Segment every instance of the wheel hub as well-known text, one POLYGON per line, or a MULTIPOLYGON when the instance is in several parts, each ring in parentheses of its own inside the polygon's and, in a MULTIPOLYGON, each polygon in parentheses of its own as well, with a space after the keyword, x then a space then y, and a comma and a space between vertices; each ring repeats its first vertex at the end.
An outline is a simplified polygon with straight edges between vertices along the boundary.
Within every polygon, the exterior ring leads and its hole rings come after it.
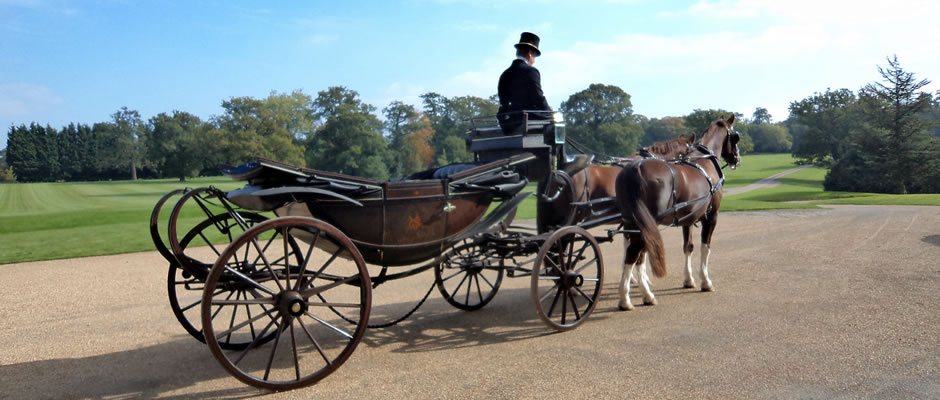
POLYGON ((281 313, 289 315, 293 317, 297 317, 303 314, 307 311, 307 305, 299 292, 293 291, 287 291, 280 294, 277 303, 281 313))
POLYGON ((576 287, 580 287, 584 284, 584 279, 582 275, 576 272, 572 271, 566 271, 561 278, 561 283, 563 287, 568 288, 576 287))

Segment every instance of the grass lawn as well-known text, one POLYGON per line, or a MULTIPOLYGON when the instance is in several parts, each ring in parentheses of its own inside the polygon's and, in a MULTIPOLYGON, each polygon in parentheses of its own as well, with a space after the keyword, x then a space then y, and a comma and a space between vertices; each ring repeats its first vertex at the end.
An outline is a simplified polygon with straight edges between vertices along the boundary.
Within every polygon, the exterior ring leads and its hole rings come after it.
POLYGON ((827 170, 820 168, 810 167, 785 176, 779 179, 780 185, 772 188, 756 190, 722 198, 721 211, 737 211, 794 208, 817 208, 821 205, 830 204, 874 205, 911 205, 940 206, 940 194, 923 194, 901 195, 847 192, 827 192, 823 190, 822 183, 825 177, 827 170))
POLYGON ((196 178, 181 184, 176 179, 104 182, 6 184, 0 185, 0 264, 18 262, 154 250, 149 231, 149 220, 153 206, 166 192, 183 187, 199 187, 212 185, 228 190, 242 186, 242 182, 235 182, 228 178, 196 178))
MULTIPOLYGON (((149 218, 154 205, 166 192, 183 187, 200 187, 213 185, 226 191, 243 186, 243 182, 236 182, 224 177, 193 179, 182 184, 174 179, 137 181, 62 183, 0 184, 0 264, 154 250, 149 231, 149 218)), ((724 197, 721 211, 733 211, 790 208, 814 208, 824 204, 859 204, 940 205, 940 195, 888 195, 865 193, 823 192, 822 184, 826 171, 819 168, 807 168, 782 178, 780 186, 724 197)), ((726 172, 726 186, 731 187, 745 185, 796 166, 788 154, 745 155, 740 169, 726 172)), ((536 217, 535 197, 531 196, 520 205, 516 219, 531 219, 536 217)), ((192 226, 203 219, 196 211, 184 214, 182 225, 192 226)), ((526 189, 535 193, 536 185, 532 182, 526 189)))

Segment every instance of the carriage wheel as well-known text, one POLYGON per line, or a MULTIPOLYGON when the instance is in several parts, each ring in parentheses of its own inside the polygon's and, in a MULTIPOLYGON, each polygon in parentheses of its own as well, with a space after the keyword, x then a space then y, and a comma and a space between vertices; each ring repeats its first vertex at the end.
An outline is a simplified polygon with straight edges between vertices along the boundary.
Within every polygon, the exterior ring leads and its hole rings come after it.
MULTIPOLYGON (((201 307, 204 285, 204 281, 193 275, 174 262, 169 267, 167 280, 169 301, 172 310, 177 319, 186 331, 199 341, 206 343, 201 328, 201 307)), ((241 232, 233 217, 228 214, 220 214, 202 222, 188 232, 179 242, 185 255, 189 247, 205 246, 210 249, 221 248, 216 244, 211 243, 207 238, 211 237, 221 227, 226 231, 241 232)), ((244 290, 228 290, 224 288, 217 290, 216 298, 235 299, 248 299, 249 293, 244 290)), ((263 216, 252 213, 240 213, 248 226, 253 226, 267 219, 263 216)), ((246 341, 238 342, 222 340, 219 345, 225 349, 244 349, 250 342, 246 341)), ((296 241, 290 241, 290 245, 296 263, 302 262, 302 253, 296 241)), ((230 263, 233 268, 244 268, 241 255, 236 255, 230 263)), ((219 252, 207 252, 204 248, 202 253, 209 253, 212 258, 201 262, 210 265, 220 256, 219 252)), ((250 274, 257 271, 242 270, 242 273, 250 274)), ((265 339, 270 340, 273 336, 265 339)))
POLYGON ((239 237, 226 248, 213 267, 206 281, 202 303, 202 322, 208 347, 225 369, 238 379, 253 386, 274 390, 291 389, 311 384, 327 376, 345 362, 361 340, 367 326, 371 303, 371 284, 366 266, 357 248, 343 233, 330 225, 312 218, 296 217, 281 217, 258 224, 239 237), (222 289, 244 291, 249 295, 240 299, 224 299, 215 294, 222 289), (250 342, 244 349, 229 351, 220 346, 223 340, 250 342), (232 266, 237 256, 258 272, 245 274, 232 266), (333 308, 354 311, 357 318, 350 323, 334 313, 333 308), (299 243, 303 262, 296 262, 289 244, 293 239, 299 243), (265 343, 264 338, 273 333, 275 338, 265 343))
POLYGON ((168 229, 169 248, 181 268, 203 280, 225 246, 247 230, 253 224, 267 218, 255 213, 243 212, 237 213, 247 224, 242 225, 223 207, 214 203, 218 202, 215 190, 210 188, 199 188, 186 191, 174 206, 169 216, 168 229), (200 237, 193 239, 199 242, 199 246, 182 244, 185 234, 195 231, 201 232, 200 237), (206 221, 219 221, 220 223, 206 226, 206 221))
POLYGON ((604 268, 601 253, 597 242, 591 234, 578 226, 567 226, 553 233, 540 248, 533 266, 531 282, 531 294, 539 317, 551 328, 561 331, 571 330, 583 322, 593 311, 599 298, 603 283, 604 268))
POLYGON ((160 254, 168 261, 172 264, 176 263, 175 257, 169 249, 160 234, 160 212, 163 207, 170 198, 180 195, 185 191, 182 189, 176 189, 164 195, 156 204, 151 214, 150 227, 150 231, 153 243, 160 254))
POLYGON ((494 259, 491 255, 487 254, 485 248, 469 238, 459 245, 454 247, 445 254, 442 261, 435 266, 435 282, 439 291, 447 302, 460 309, 468 311, 478 310, 491 301, 496 294, 502 282, 504 271, 499 265, 493 265, 494 259))

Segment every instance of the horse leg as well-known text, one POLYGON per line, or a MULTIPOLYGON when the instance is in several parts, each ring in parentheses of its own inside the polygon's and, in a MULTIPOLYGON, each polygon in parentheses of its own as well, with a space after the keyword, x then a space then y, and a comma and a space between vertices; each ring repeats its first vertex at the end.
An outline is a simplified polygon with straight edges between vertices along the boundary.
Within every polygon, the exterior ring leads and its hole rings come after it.
MULTIPOLYGON (((639 274, 634 275, 632 274, 631 273, 630 280, 630 284, 633 285, 638 285, 637 277, 639 274)), ((643 262, 641 261, 645 260, 645 253, 640 254, 640 256, 642 260, 638 260, 638 262, 643 262)))
POLYGON ((620 310, 633 310, 634 308, 630 299, 630 282, 633 278, 633 275, 640 252, 639 237, 634 240, 628 240, 624 235, 623 242, 623 257, 621 262, 622 272, 619 287, 620 300, 618 306, 620 310))
POLYGON ((640 276, 638 279, 639 285, 642 290, 644 303, 646 305, 656 305, 657 302, 653 293, 650 287, 650 281, 648 273, 648 265, 649 259, 648 254, 644 254, 643 260, 639 267, 639 272, 640 276))
POLYGON ((701 239, 702 237, 701 260, 700 269, 701 291, 706 292, 710 292, 714 290, 712 282, 709 277, 709 257, 711 252, 710 245, 712 234, 714 232, 717 215, 713 215, 703 220, 701 239))
POLYGON ((690 238, 691 228, 688 226, 682 226, 683 238, 683 251, 685 255, 684 282, 684 288, 695 288, 695 281, 692 275, 693 268, 692 263, 692 255, 694 246, 691 244, 690 238))

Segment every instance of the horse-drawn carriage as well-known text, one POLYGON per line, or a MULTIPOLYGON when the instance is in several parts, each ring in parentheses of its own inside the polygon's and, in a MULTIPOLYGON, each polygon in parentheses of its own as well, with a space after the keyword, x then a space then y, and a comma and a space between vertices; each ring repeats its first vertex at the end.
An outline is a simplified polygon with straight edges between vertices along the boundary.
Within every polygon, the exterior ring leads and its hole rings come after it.
POLYGON ((467 140, 476 162, 449 166, 385 182, 290 166, 276 161, 261 159, 224 171, 234 179, 248 182, 244 187, 227 193, 214 187, 176 190, 165 195, 155 206, 151 219, 151 233, 158 251, 169 261, 168 288, 172 310, 188 333, 207 343, 212 353, 231 374, 248 384, 276 390, 305 386, 326 377, 352 354, 368 326, 374 285, 434 269, 436 287, 450 304, 465 310, 476 310, 487 304, 497 292, 505 275, 530 278, 535 311, 548 326, 561 331, 575 328, 592 313, 601 292, 604 268, 598 242, 610 239, 589 234, 585 226, 569 225, 539 233, 507 228, 518 205, 532 193, 524 190, 529 182, 545 182, 558 173, 584 167, 585 155, 570 157, 566 154, 564 123, 560 117, 553 121, 531 121, 516 135, 506 135, 497 127, 485 127, 476 120, 467 140), (378 276, 370 276, 367 264, 382 267, 378 276), (169 217, 160 217, 164 208, 169 209, 169 217))
POLYGON ((444 167, 385 182, 291 166, 262 158, 224 172, 247 184, 228 193, 213 187, 173 190, 158 201, 151 216, 151 232, 155 246, 169 263, 168 289, 171 308, 182 326, 195 338, 206 343, 223 367, 239 380, 258 387, 280 390, 307 386, 331 374, 352 354, 369 326, 374 286, 434 269, 435 285, 448 303, 463 310, 479 310, 493 299, 505 277, 528 277, 535 311, 546 325, 555 330, 570 330, 581 324, 594 311, 603 285, 604 265, 599 243, 612 240, 612 234, 596 237, 586 229, 620 219, 610 187, 586 196, 590 155, 568 153, 563 119, 557 113, 554 120, 526 121, 518 132, 507 133, 487 120, 475 120, 467 142, 476 162, 444 167), (531 182, 538 182, 538 229, 534 232, 509 226, 518 205, 533 193, 524 189, 531 182), (367 265, 381 269, 371 275, 367 265))

